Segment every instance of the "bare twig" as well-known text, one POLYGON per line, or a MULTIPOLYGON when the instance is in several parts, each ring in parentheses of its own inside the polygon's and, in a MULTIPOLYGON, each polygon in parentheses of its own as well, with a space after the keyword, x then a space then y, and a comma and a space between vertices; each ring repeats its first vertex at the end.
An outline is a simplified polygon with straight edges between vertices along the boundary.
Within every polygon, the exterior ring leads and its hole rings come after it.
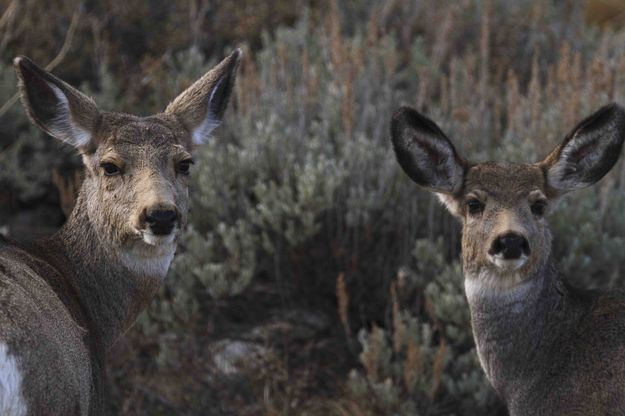
POLYGON ((6 8, 4 12, 0 18, 0 30, 2 30, 7 23, 13 18, 17 9, 18 1, 16 0, 12 0, 8 7, 6 8))
MULTIPOLYGON (((72 41, 81 16, 82 7, 78 7, 77 11, 73 14, 71 22, 67 32, 66 33, 64 41, 58 53, 45 67, 46 70, 50 71, 60 64, 65 57, 71 46, 72 41)), ((0 107, 0 117, 2 117, 12 106, 19 99, 19 93, 16 92, 11 98, 0 107)))
POLYGON ((15 0, 13 0, 9 5, 5 11, 0 18, 0 30, 4 30, 4 33, 0 42, 0 56, 3 53, 10 40, 14 37, 13 29, 13 25, 14 26, 18 8, 18 2, 15 0))
POLYGON ((205 0, 201 0, 199 5, 195 0, 190 0, 189 5, 189 16, 191 31, 193 38, 192 44, 195 48, 198 46, 202 32, 202 25, 210 9, 211 5, 209 1, 205 0))
POLYGON ((79 6, 75 13, 73 14, 71 22, 67 32, 65 38, 64 42, 56 57, 44 68, 48 71, 52 70, 59 64, 60 64, 65 57, 71 46, 72 41, 81 16, 82 9, 83 8, 79 6))

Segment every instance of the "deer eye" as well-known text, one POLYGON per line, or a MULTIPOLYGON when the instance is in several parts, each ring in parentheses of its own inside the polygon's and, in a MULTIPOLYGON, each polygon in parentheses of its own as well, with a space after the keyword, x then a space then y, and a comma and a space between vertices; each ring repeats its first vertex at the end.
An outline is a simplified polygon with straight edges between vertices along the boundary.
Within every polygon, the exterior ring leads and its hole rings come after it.
POLYGON ((178 172, 184 175, 189 175, 190 171, 190 167, 194 162, 190 159, 185 159, 187 160, 180 161, 177 166, 177 168, 178 172))
POLYGON ((102 169, 103 169, 106 176, 114 176, 120 173, 121 173, 120 168, 113 163, 108 162, 104 162, 100 165, 102 169))
POLYGON ((478 214, 482 212, 484 208, 484 204, 479 200, 475 198, 471 198, 466 201, 465 204, 469 213, 469 214, 474 215, 478 214))
POLYGON ((533 214, 537 216, 543 216, 547 205, 546 201, 542 200, 538 200, 534 202, 533 202, 530 207, 533 214))

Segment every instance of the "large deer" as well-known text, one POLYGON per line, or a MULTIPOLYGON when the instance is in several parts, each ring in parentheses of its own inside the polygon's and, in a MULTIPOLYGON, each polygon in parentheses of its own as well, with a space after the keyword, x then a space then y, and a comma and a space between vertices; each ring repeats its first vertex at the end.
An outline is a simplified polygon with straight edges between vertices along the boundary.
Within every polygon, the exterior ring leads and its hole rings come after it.
POLYGON ((84 163, 84 181, 78 194, 74 210, 63 227, 51 237, 24 246, 0 239, 0 414, 16 416, 31 415, 90 415, 103 413, 103 366, 107 350, 132 324, 154 295, 164 279, 175 252, 178 236, 187 219, 189 178, 193 146, 203 143, 222 118, 234 83, 241 52, 236 50, 177 97, 162 113, 147 117, 100 111, 91 99, 22 56, 15 59, 22 101, 31 120, 49 134, 78 149, 84 163))
POLYGON ((625 110, 612 103, 584 120, 542 161, 530 164, 497 162, 471 163, 461 157, 447 137, 434 122, 410 108, 402 108, 392 117, 391 129, 392 141, 398 162, 411 179, 421 186, 437 194, 450 212, 462 221, 462 250, 465 290, 470 309, 473 333, 481 366, 491 384, 504 400, 511 415, 625 415, 625 296, 617 292, 575 289, 555 269, 551 248, 552 236, 544 215, 555 207, 559 199, 568 192, 594 184, 610 170, 619 158, 625 135, 625 110))

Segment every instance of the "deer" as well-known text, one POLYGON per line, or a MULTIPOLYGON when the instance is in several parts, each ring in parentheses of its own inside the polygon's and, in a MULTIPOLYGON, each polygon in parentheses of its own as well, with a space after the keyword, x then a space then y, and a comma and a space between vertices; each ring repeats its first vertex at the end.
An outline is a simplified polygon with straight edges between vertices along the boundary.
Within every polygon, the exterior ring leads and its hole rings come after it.
POLYGON ((582 121, 542 160, 535 163, 489 162, 473 163, 462 157, 442 130, 431 120, 410 107, 401 107, 391 118, 391 141, 397 161, 409 178, 422 188, 435 194, 452 215, 459 219, 462 226, 461 251, 465 292, 470 311, 471 325, 479 361, 488 381, 504 402, 511 416, 556 415, 625 415, 625 295, 621 291, 580 289, 574 286, 557 270, 552 252, 552 235, 546 218, 567 193, 595 184, 610 171, 620 156, 625 136, 625 110, 615 103, 603 107, 582 121))
POLYGON ((182 92, 159 114, 143 117, 123 113, 101 111, 92 99, 22 56, 14 60, 22 103, 31 121, 50 135, 76 148, 83 160, 84 180, 76 196, 75 206, 66 222, 54 235, 25 243, 0 238, 0 414, 14 416, 37 415, 96 415, 105 413, 105 365, 107 354, 115 341, 130 328, 138 315, 156 294, 167 273, 188 216, 189 204, 188 190, 194 149, 207 141, 211 133, 221 122, 233 89, 242 51, 237 49, 182 92))

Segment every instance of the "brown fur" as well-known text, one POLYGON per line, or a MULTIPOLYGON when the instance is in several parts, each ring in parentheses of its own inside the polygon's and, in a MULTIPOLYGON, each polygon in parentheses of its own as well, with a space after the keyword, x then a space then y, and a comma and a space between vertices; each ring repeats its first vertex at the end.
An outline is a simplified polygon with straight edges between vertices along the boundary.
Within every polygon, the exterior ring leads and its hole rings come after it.
POLYGON ((463 221, 462 248, 465 273, 476 273, 481 270, 488 269, 494 271, 495 267, 488 259, 487 248, 491 246, 495 238, 509 231, 514 231, 528 238, 531 249, 528 261, 520 270, 520 275, 529 276, 545 264, 549 255, 551 244, 551 235, 544 217, 535 217, 531 212, 530 207, 537 192, 546 195, 546 184, 542 169, 536 165, 528 164, 494 163, 482 163, 471 167, 467 173, 462 197, 457 202, 461 208, 463 221), (470 196, 477 196, 485 205, 482 217, 474 218, 467 214, 463 201, 470 196))
POLYGON ((22 379, 21 392, 30 415, 92 415, 103 413, 102 368, 106 352, 119 336, 129 328, 157 291, 165 275, 176 245, 177 233, 185 224, 188 210, 188 177, 181 172, 180 162, 190 158, 193 134, 206 117, 222 117, 233 83, 241 53, 237 50, 178 97, 164 113, 149 117, 137 117, 125 114, 99 112, 93 101, 24 58, 16 60, 23 103, 33 122, 79 149, 85 165, 85 178, 72 214, 61 230, 50 238, 23 246, 7 241, 0 241, 0 343, 7 345, 11 356, 16 357, 22 379), (146 223, 146 210, 155 207, 175 210, 178 214, 175 230, 168 236, 154 235, 146 223), (120 174, 107 177, 102 163, 112 163, 120 169, 120 174), (56 88, 65 94, 59 98, 56 88), (63 106, 63 96, 67 101, 67 108, 63 106))

